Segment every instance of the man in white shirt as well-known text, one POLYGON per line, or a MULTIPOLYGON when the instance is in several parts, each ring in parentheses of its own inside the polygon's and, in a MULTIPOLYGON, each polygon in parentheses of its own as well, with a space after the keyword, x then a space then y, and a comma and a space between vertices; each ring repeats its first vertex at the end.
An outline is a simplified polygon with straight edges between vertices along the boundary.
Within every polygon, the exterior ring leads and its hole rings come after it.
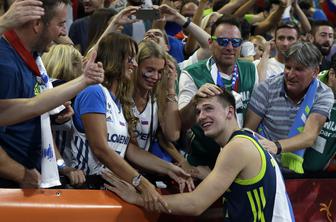
MULTIPOLYGON (((298 41, 299 37, 299 32, 298 27, 291 23, 285 23, 278 25, 278 26, 275 31, 275 44, 277 52, 276 56, 269 59, 266 63, 265 73, 259 73, 260 79, 261 81, 278 75, 282 73, 283 73, 285 67, 284 63, 285 59, 285 54, 288 50, 291 45, 298 41)), ((261 60, 257 60, 253 63, 257 66, 259 65, 260 61, 261 60)))

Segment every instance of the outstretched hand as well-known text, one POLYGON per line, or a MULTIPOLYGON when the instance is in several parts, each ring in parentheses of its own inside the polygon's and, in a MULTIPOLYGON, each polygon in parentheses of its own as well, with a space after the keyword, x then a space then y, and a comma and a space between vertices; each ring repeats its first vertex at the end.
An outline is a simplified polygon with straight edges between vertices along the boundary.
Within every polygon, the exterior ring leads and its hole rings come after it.
POLYGON ((97 52, 92 52, 89 58, 85 63, 84 71, 83 76, 84 74, 84 80, 87 85, 89 85, 101 83, 104 81, 104 71, 103 66, 101 62, 97 62, 96 64, 95 60, 97 55, 97 52))
POLYGON ((184 190, 186 185, 190 193, 194 188, 195 190, 195 184, 194 186, 193 180, 190 174, 186 173, 183 169, 173 164, 170 164, 170 169, 167 174, 171 178, 175 181, 176 181, 179 186, 179 191, 182 193, 184 190))
POLYGON ((104 171, 103 170, 102 177, 110 184, 104 184, 105 187, 109 190, 115 193, 121 198, 125 201, 132 204, 138 204, 138 199, 142 197, 140 195, 137 191, 132 185, 123 180, 119 178, 112 172, 108 170, 104 171))
POLYGON ((127 24, 131 24, 138 21, 138 20, 134 18, 130 18, 136 13, 136 11, 140 8, 136 6, 128 6, 122 10, 117 14, 113 17, 112 21, 108 27, 107 29, 110 31, 113 31, 120 30, 122 26, 126 25, 127 24))
POLYGON ((153 6, 153 8, 158 8, 160 11, 160 16, 161 16, 160 20, 165 21, 173 21, 179 23, 183 23, 183 20, 184 16, 183 16, 175 9, 166 4, 163 4, 159 6, 153 6), (182 21, 179 21, 180 20, 182 21))
POLYGON ((40 19, 44 14, 44 9, 40 6, 42 6, 42 2, 38 0, 16 0, 11 6, 7 12, 0 18, 0 25, 7 29, 17 27, 26 23, 32 20, 40 19))
POLYGON ((104 170, 101 176, 113 186, 106 184, 105 185, 106 188, 114 192, 118 195, 124 200, 130 203, 136 204, 143 207, 147 210, 152 211, 166 212, 170 212, 167 203, 163 199, 161 195, 156 191, 155 187, 146 180, 146 178, 142 178, 142 183, 136 188, 141 190, 139 194, 136 189, 131 185, 125 181, 118 178, 114 173, 109 170, 104 170))

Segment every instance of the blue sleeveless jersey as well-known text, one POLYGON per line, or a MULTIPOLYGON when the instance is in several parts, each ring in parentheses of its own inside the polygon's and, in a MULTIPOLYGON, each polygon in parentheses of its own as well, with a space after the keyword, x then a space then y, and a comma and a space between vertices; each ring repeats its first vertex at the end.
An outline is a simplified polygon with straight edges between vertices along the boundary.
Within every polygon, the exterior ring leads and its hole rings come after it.
POLYGON ((250 140, 258 150, 260 154, 262 163, 260 172, 254 178, 246 179, 237 178, 231 185, 224 195, 224 207, 225 221, 250 222, 248 221, 255 222, 295 221, 291 205, 286 192, 284 182, 278 166, 276 162, 270 154, 261 147, 255 136, 250 131, 242 130, 234 132, 231 138, 244 138, 250 140))

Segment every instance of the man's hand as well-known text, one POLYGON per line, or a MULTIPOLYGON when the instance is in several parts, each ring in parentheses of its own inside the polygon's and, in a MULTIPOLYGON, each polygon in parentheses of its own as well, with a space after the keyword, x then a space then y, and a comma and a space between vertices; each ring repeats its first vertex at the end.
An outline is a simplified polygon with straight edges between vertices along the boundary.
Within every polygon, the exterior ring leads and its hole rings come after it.
POLYGON ((69 167, 65 167, 64 169, 59 172, 64 175, 70 180, 70 184, 73 185, 82 185, 86 180, 84 173, 82 170, 78 170, 74 168, 69 167))
POLYGON ((23 188, 39 188, 39 187, 41 180, 41 176, 39 172, 35 169, 27 169, 26 167, 23 180, 20 183, 20 187, 23 188))
POLYGON ((205 98, 221 94, 223 92, 221 88, 216 85, 208 83, 205 84, 201 86, 196 94, 196 95, 200 97, 205 98))
POLYGON ((163 212, 169 211, 167 203, 166 203, 158 192, 152 184, 144 178, 142 178, 142 181, 146 180, 145 183, 143 183, 139 186, 136 188, 140 190, 141 196, 142 199, 144 203, 143 206, 146 209, 150 211, 165 211, 163 212))
POLYGON ((195 186, 192 179, 190 174, 186 173, 184 170, 177 166, 173 164, 169 164, 169 169, 167 173, 168 176, 178 183, 180 192, 182 193, 183 192, 186 185, 187 185, 188 191, 191 192, 195 187, 195 186))
POLYGON ((272 141, 269 140, 265 138, 261 138, 263 139, 259 139, 259 142, 263 147, 265 149, 272 154, 276 154, 277 152, 277 148, 276 144, 272 141))
POLYGON ((38 0, 16 0, 11 6, 7 12, 0 18, 0 26, 4 27, 6 29, 17 27, 24 24, 29 21, 34 20, 40 19, 44 14, 44 9, 40 6, 42 6, 42 2, 38 0))
POLYGON ((97 57, 97 52, 92 52, 90 57, 89 58, 85 63, 84 72, 84 80, 86 84, 87 85, 98 84, 103 82, 104 80, 104 71, 102 63, 100 62, 95 63, 96 55, 97 57))

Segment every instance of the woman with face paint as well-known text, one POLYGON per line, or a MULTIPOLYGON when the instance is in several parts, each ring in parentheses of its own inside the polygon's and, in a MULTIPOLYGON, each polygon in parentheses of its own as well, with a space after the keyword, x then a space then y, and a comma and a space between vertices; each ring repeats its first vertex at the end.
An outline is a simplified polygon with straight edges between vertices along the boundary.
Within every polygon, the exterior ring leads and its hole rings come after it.
POLYGON ((133 112, 135 116, 139 119, 136 129, 137 140, 139 147, 148 151, 154 136, 157 130, 160 126, 165 137, 170 141, 178 140, 181 126, 180 123, 180 118, 177 106, 175 88, 175 81, 176 71, 172 62, 168 62, 166 52, 154 42, 149 40, 145 40, 139 44, 139 51, 137 57, 138 67, 136 75, 134 77, 134 90, 133 97, 134 101, 133 112))

